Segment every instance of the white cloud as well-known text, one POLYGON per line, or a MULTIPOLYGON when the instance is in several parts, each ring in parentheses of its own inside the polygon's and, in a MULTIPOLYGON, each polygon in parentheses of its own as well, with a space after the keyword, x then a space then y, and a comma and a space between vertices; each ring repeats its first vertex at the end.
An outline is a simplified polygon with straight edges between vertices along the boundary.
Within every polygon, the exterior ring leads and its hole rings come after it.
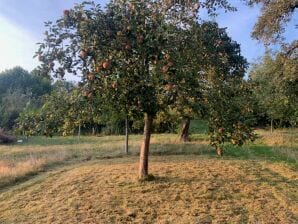
POLYGON ((38 41, 29 33, 25 30, 18 26, 14 24, 5 18, 0 16, 0 72, 4 70, 9 69, 15 66, 20 66, 30 71, 38 64, 36 59, 33 59, 34 52, 38 49, 36 44, 38 41))

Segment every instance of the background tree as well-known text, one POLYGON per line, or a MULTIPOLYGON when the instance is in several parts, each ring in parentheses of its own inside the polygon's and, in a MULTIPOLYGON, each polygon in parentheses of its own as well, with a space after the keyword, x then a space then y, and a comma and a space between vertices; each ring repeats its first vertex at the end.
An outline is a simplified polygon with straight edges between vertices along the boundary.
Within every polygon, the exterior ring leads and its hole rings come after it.
MULTIPOLYGON (((277 56, 272 56, 267 52, 262 62, 254 66, 250 75, 255 87, 255 94, 258 101, 258 105, 263 108, 263 112, 271 121, 271 131, 273 128, 273 121, 279 121, 280 125, 285 122, 290 122, 293 126, 297 123, 296 119, 292 117, 296 113, 294 108, 297 108, 297 92, 293 89, 297 88, 297 75, 293 75, 297 69, 298 43, 297 39, 293 40, 292 43, 287 43, 285 40, 284 34, 287 24, 292 21, 298 7, 298 1, 296 0, 273 1, 259 0, 245 0, 250 5, 261 5, 261 14, 253 30, 252 35, 255 39, 262 41, 265 45, 276 44, 281 44, 282 47, 276 55, 277 56)), ((296 30, 298 27, 296 23, 296 30)))
POLYGON ((256 136, 251 128, 255 122, 255 118, 253 112, 253 98, 251 86, 243 79, 238 78, 238 79, 229 80, 228 82, 217 81, 205 82, 205 98, 208 114, 209 131, 211 143, 216 149, 217 153, 220 157, 223 153, 223 148, 225 143, 230 142, 235 145, 243 145, 245 141, 250 140, 254 141, 256 136))
POLYGON ((82 96, 80 88, 75 86, 68 82, 57 81, 53 86, 53 90, 50 94, 43 96, 43 103, 40 108, 32 107, 27 107, 21 114, 18 120, 18 128, 20 132, 22 132, 28 136, 35 135, 43 135, 47 136, 60 135, 66 136, 67 135, 76 135, 80 136, 82 130, 94 133, 96 127, 100 125, 101 119, 101 109, 96 98, 92 98, 89 96, 82 96))
POLYGON ((257 102, 257 106, 259 109, 258 117, 267 117, 271 122, 271 132, 273 129, 273 125, 283 126, 288 125, 297 126, 298 91, 297 93, 298 85, 298 81, 296 72, 298 68, 297 58, 285 58, 284 54, 280 53, 274 54, 267 52, 260 63, 254 65, 250 72, 249 77, 254 87, 254 95, 257 102))
POLYGON ((203 116, 207 117, 207 113, 206 109, 208 106, 203 101, 203 90, 206 82, 229 82, 235 79, 243 79, 247 63, 241 54, 240 45, 238 44, 229 37, 225 29, 219 28, 217 23, 211 22, 205 22, 201 24, 195 24, 187 36, 188 37, 192 37, 183 45, 183 41, 179 40, 181 48, 177 50, 180 64, 177 71, 185 75, 180 75, 179 85, 176 87, 175 110, 183 120, 182 129, 180 138, 186 142, 188 139, 188 131, 190 124, 190 119, 196 116, 203 116))
MULTIPOLYGON (((281 0, 283 1, 275 0, 245 0, 251 6, 257 5, 261 5, 261 14, 259 17, 252 33, 252 37, 258 40, 260 40, 267 44, 275 43, 280 41, 284 41, 283 32, 284 34, 286 24, 290 22, 293 16, 295 11, 298 7, 298 0, 281 0)), ((297 42, 295 42, 296 49, 298 47, 297 42)), ((297 29, 297 24, 296 27, 297 29)))
POLYGON ((45 94, 51 92, 51 84, 49 80, 39 77, 28 72, 20 67, 16 67, 14 68, 0 73, 0 127, 4 128, 8 130, 12 130, 15 124, 15 120, 18 118, 19 114, 26 106, 30 105, 34 106, 40 105, 40 97, 45 94))

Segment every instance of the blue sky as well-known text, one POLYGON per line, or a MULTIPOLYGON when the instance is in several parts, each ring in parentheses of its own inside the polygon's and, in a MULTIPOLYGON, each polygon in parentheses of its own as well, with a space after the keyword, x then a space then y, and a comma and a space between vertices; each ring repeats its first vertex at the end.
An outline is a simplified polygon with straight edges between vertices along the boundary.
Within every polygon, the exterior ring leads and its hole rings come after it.
MULTIPOLYGON (((0 0, 0 72, 18 65, 30 71, 38 65, 38 61, 32 58, 37 48, 36 43, 43 39, 44 26, 44 22, 49 21, 54 21, 62 15, 64 9, 70 8, 76 3, 82 2, 79 0, 0 0)), ((227 27, 227 31, 232 38, 241 44, 242 54, 247 58, 249 62, 253 62, 264 53, 264 47, 256 41, 251 39, 250 33, 260 11, 256 8, 250 8, 246 6, 239 0, 230 0, 231 3, 238 8, 238 12, 222 13, 215 19, 221 27, 227 27)), ((290 29, 286 34, 289 39, 293 39, 298 36, 297 29, 290 29)), ((104 6, 108 1, 107 0, 96 0, 104 6)), ((297 24, 297 19, 293 22, 297 24)))

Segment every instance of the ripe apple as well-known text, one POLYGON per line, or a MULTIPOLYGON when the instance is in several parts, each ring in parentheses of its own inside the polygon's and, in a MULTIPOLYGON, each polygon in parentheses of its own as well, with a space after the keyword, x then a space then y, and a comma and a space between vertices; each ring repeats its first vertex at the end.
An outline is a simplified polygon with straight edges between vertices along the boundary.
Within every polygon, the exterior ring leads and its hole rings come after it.
POLYGON ((85 90, 82 92, 83 97, 84 95, 86 98, 89 94, 89 91, 85 90))
POLYGON ((224 130, 222 127, 218 129, 218 133, 223 133, 223 129, 224 130))
POLYGON ((168 66, 164 65, 161 70, 164 75, 168 70, 168 66))
POLYGON ((89 81, 93 81, 95 78, 95 74, 93 73, 88 73, 87 78, 89 81))
POLYGON ((110 62, 109 61, 105 61, 102 63, 102 67, 105 69, 108 69, 110 66, 110 62))
POLYGON ((167 84, 166 83, 165 88, 167 91, 171 91, 173 88, 173 84, 167 84))
POLYGON ((130 50, 131 49, 131 45, 130 44, 126 44, 125 47, 126 50, 130 50))
POLYGON ((83 59, 85 59, 87 57, 87 53, 86 50, 81 50, 79 54, 79 56, 83 59))
POLYGON ((95 70, 98 74, 101 70, 101 67, 100 66, 96 66, 95 70))
POLYGON ((138 44, 142 44, 144 42, 144 38, 143 35, 138 35, 137 38, 137 42, 138 44))
POLYGON ((173 67, 174 65, 175 64, 171 61, 169 61, 167 65, 169 66, 167 67, 173 67))
POLYGON ((164 55, 164 57, 167 61, 168 60, 170 59, 170 55, 168 53, 164 55))
POLYGON ((68 10, 64 10, 63 12, 64 16, 68 17, 70 13, 70 11, 68 10))
POLYGON ((128 6, 129 9, 133 11, 135 10, 135 5, 134 5, 131 3, 129 3, 128 6))
POLYGON ((48 64, 50 68, 53 68, 55 64, 53 63, 55 62, 49 62, 48 64))
POLYGON ((197 4, 194 4, 194 9, 196 10, 200 8, 200 4, 199 3, 195 3, 197 4))
POLYGON ((237 140, 233 139, 232 138, 231 143, 234 145, 238 144, 237 140))
POLYGON ((38 55, 38 60, 40 61, 44 61, 44 56, 40 55, 38 55))
POLYGON ((118 85, 116 81, 114 81, 111 86, 112 86, 113 89, 115 89, 119 86, 118 85))

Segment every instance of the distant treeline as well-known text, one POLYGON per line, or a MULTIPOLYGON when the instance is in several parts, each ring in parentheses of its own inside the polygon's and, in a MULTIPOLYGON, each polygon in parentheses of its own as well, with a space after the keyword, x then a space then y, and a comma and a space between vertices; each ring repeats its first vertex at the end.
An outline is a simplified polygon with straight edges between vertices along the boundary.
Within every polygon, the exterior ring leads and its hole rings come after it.
MULTIPOLYGON (((38 76, 34 71, 30 73, 19 67, 14 68, 0 73, 0 127, 7 131, 27 135, 44 135, 48 136, 57 135, 73 135, 78 134, 79 130, 82 134, 124 134, 125 130, 125 120, 127 116, 118 112, 116 108, 109 108, 105 105, 101 104, 100 96, 86 97, 79 86, 72 82, 62 81, 54 81, 47 78, 38 76)), ((247 100, 252 100, 254 118, 255 122, 255 126, 291 127, 297 127, 298 121, 298 87, 297 64, 295 59, 286 59, 280 54, 273 54, 267 53, 258 64, 254 64, 251 68, 247 82, 250 87, 254 97, 247 100)), ((160 112, 156 117, 154 123, 154 131, 163 133, 166 132, 179 132, 181 121, 178 113, 171 109, 160 112)), ((129 129, 131 133, 142 133, 143 123, 142 115, 128 118, 129 129)), ((203 115, 194 119, 204 119, 203 115)))

